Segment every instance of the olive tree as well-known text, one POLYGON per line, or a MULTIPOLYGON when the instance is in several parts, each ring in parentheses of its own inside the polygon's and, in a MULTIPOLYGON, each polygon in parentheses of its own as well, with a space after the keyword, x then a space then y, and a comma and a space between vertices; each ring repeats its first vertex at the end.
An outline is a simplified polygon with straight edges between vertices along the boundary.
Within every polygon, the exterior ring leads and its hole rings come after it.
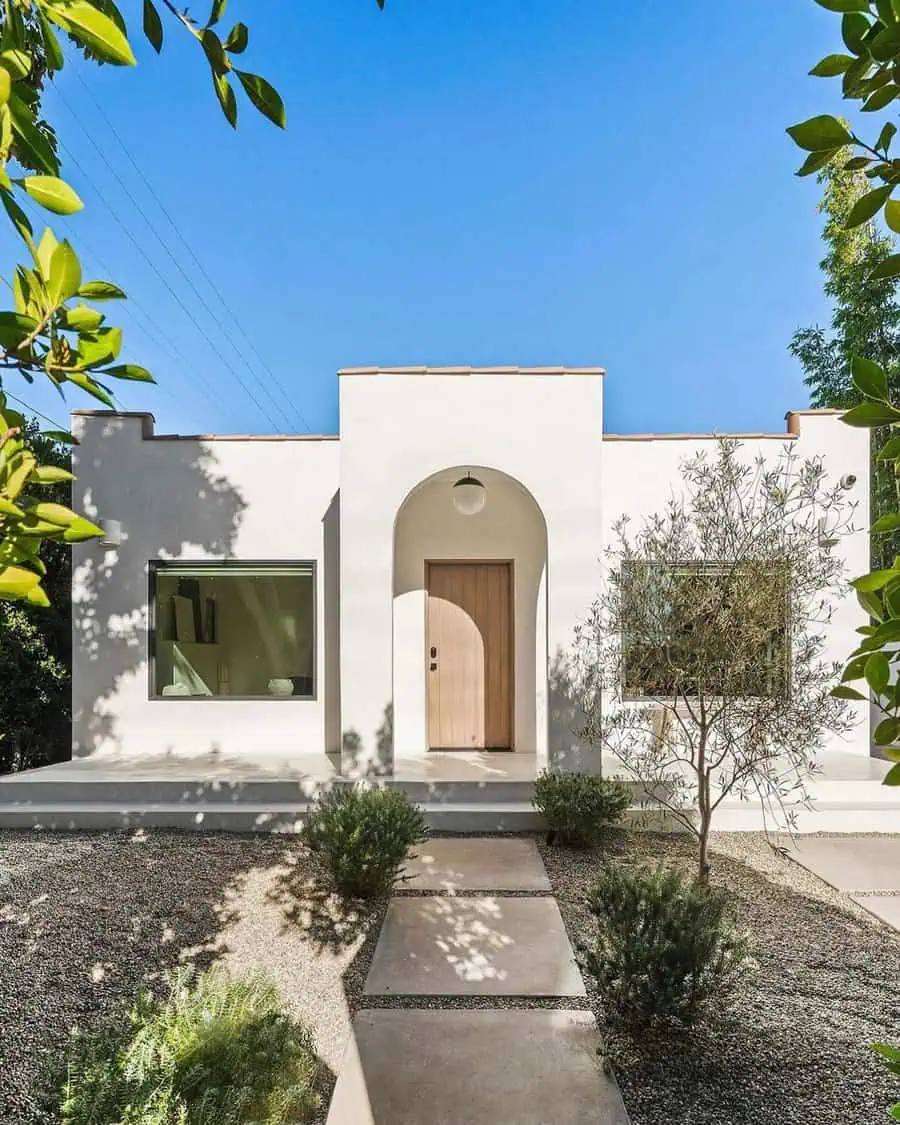
POLYGON ((805 786, 827 733, 846 731, 852 725, 847 702, 830 694, 841 669, 824 657, 825 628, 842 588, 843 564, 834 547, 851 527, 852 507, 839 485, 829 485, 820 460, 802 460, 788 444, 774 457, 743 460, 738 441, 721 438, 712 450, 684 460, 679 485, 662 510, 642 520, 636 530, 623 518, 610 549, 604 589, 578 631, 575 658, 577 692, 585 724, 582 735, 612 756, 612 765, 697 837, 700 881, 708 879, 707 844, 715 810, 730 796, 760 801, 766 813, 790 828, 795 812, 790 806, 808 800, 805 786))

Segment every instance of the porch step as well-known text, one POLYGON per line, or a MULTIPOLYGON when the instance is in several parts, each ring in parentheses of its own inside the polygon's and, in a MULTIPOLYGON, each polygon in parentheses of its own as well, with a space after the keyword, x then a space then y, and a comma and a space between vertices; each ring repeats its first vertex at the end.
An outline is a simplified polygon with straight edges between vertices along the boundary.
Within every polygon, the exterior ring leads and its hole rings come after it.
MULTIPOLYGON (((294 833, 300 831, 310 803, 276 803, 254 804, 243 801, 231 804, 221 802, 124 804, 119 802, 70 801, 56 804, 25 803, 0 805, 0 828, 33 829, 56 831, 101 831, 118 829, 161 828, 208 832, 219 831, 238 832, 294 833)), ((528 802, 486 803, 427 803, 422 806, 428 828, 439 831, 466 833, 475 832, 522 832, 542 829, 542 821, 528 802)))
MULTIPOLYGON (((302 778, 298 779, 257 778, 235 779, 169 779, 157 777, 76 776, 43 778, 38 774, 0 778, 0 808, 36 805, 44 807, 86 803, 103 805, 120 804, 130 807, 156 806, 235 805, 267 806, 305 805, 316 796, 335 786, 355 784, 351 779, 337 777, 329 779, 302 778)), ((464 805, 522 803, 530 804, 534 784, 529 781, 449 781, 429 782, 391 778, 375 783, 403 791, 414 802, 421 805, 464 805)))

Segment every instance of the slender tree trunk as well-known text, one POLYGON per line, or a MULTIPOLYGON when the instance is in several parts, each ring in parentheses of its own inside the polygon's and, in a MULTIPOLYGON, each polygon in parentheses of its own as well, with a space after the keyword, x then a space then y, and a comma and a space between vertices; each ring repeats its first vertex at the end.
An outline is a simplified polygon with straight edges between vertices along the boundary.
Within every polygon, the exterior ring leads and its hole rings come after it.
POLYGON ((708 810, 708 799, 701 810, 699 840, 699 872, 698 879, 701 884, 707 885, 709 881, 708 846, 710 823, 711 819, 708 810))

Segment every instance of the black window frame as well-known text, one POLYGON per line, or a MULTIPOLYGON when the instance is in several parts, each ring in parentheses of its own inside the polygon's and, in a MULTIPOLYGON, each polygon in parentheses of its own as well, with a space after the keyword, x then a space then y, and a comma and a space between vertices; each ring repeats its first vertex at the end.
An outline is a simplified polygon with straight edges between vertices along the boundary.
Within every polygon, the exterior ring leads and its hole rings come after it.
POLYGON ((317 702, 319 682, 318 654, 319 626, 318 564, 316 559, 228 559, 154 559, 149 561, 148 572, 149 619, 148 624, 148 702, 245 702, 262 703, 271 702, 286 703, 317 702), (180 577, 189 577, 192 569, 197 571, 220 567, 225 572, 229 569, 256 569, 263 573, 267 570, 281 569, 292 566, 308 568, 312 581, 313 595, 312 618, 313 638, 312 693, 302 695, 178 695, 164 696, 156 692, 157 622, 157 588, 159 575, 168 570, 180 570, 180 577))

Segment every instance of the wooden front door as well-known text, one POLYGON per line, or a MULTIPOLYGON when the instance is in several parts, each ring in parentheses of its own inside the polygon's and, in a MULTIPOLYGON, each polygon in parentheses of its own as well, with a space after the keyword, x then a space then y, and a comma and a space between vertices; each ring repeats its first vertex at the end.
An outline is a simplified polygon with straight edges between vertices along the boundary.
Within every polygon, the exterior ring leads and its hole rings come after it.
POLYGON ((512 579, 510 563, 427 563, 428 608, 427 613, 426 662, 429 739, 429 749, 483 750, 512 750, 513 672, 512 579))

